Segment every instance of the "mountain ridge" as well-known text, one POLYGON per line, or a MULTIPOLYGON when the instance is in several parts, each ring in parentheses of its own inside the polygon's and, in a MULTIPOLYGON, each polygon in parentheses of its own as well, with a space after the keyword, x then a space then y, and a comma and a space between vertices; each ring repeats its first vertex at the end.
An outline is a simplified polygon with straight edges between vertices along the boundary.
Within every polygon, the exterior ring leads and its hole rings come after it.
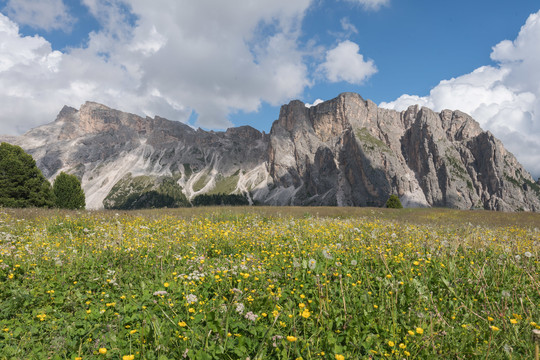
POLYGON ((120 192, 134 196, 159 187, 167 177, 189 200, 201 193, 245 193, 251 202, 273 205, 383 206, 390 194, 397 193, 405 206, 440 206, 467 209, 476 208, 510 211, 540 211, 540 187, 519 163, 490 132, 483 131, 476 121, 463 112, 446 110, 436 113, 426 107, 412 106, 402 112, 384 109, 354 93, 343 93, 335 98, 311 107, 298 100, 282 106, 277 120, 273 123, 270 133, 266 134, 248 126, 237 127, 218 132, 192 128, 188 125, 159 117, 149 118, 127 113, 93 102, 86 102, 80 109, 64 106, 54 122, 31 130, 24 135, 5 139, 22 147, 33 156, 46 177, 52 180, 61 170, 81 177, 89 208, 116 207, 120 192))

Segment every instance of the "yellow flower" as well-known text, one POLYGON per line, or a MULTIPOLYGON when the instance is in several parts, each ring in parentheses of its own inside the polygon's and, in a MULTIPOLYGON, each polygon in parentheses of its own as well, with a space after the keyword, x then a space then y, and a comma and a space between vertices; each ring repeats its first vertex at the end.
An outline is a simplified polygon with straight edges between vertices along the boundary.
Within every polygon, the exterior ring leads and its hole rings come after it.
POLYGON ((343 360, 345 359, 344 355, 338 354, 335 355, 335 360, 343 360))
POLYGON ((293 342, 297 341, 297 338, 293 336, 287 336, 286 338, 289 342, 293 342))
POLYGON ((491 322, 494 321, 494 318, 493 318, 489 316, 488 315, 487 320, 491 322))
POLYGON ((495 331, 499 331, 500 329, 498 327, 494 326, 490 326, 491 330, 495 331))
POLYGON ((73 360, 82 360, 82 357, 75 357, 75 359, 73 360))
POLYGON ((133 355, 124 355, 122 358, 122 360, 134 360, 135 356, 133 355))
POLYGON ((517 324, 518 322, 519 321, 515 319, 511 319, 510 322, 513 324, 517 324))
POLYGON ((408 351, 404 351, 404 355, 406 356, 410 356, 410 353, 408 351))
POLYGON ((414 336, 415 335, 414 331, 410 330, 408 330, 408 334, 411 336, 414 336))
POLYGON ((177 324, 181 327, 185 327, 188 325, 183 321, 182 321, 177 324))
POLYGON ((406 347, 406 345, 404 343, 400 343, 399 346, 401 349, 405 349, 406 347))
POLYGON ((388 341, 388 345, 391 347, 394 347, 395 345, 396 344, 392 341, 388 341))
POLYGON ((310 313, 308 309, 306 309, 302 312, 301 316, 307 319, 308 318, 310 317, 310 313))
POLYGON ((165 288, 169 287, 170 284, 167 282, 165 282, 164 285, 164 287, 167 287, 165 288))
POLYGON ((107 353, 107 349, 105 348, 99 348, 99 354, 105 355, 107 353))
POLYGON ((131 330, 130 333, 130 334, 134 334, 139 330, 133 329, 135 330, 131 330))
POLYGON ((421 334, 425 333, 423 332, 425 331, 421 328, 420 327, 416 328, 416 333, 421 334))
POLYGON ((305 308, 305 304, 303 303, 301 303, 298 305, 300 309, 301 309, 305 308))

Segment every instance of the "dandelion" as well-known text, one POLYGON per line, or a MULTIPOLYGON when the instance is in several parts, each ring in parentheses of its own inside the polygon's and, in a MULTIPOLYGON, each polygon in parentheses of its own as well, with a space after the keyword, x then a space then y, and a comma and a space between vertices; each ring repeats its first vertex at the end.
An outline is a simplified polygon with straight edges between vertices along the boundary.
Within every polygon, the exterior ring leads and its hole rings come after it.
POLYGON ((317 263, 315 259, 314 260, 313 258, 309 260, 308 265, 311 270, 314 270, 316 267, 316 263, 317 263))
POLYGON ((186 322, 182 321, 181 321, 177 324, 181 327, 186 327, 187 326, 186 322))
POLYGON ((99 348, 99 354, 104 355, 107 353, 107 349, 105 348, 99 348))
POLYGON ((335 360, 345 360, 345 359, 344 355, 338 354, 335 355, 335 360))
POLYGON ((134 360, 135 356, 130 354, 131 355, 124 355, 122 358, 122 360, 134 360))
POLYGON ((517 324, 518 322, 518 320, 516 319, 510 319, 510 322, 513 324, 517 324))
POLYGON ((295 342, 297 341, 297 337, 292 336, 288 336, 286 337, 287 341, 291 342, 295 342))
POLYGON ((524 253, 525 257, 530 258, 532 257, 532 253, 527 251, 527 252, 524 253))
POLYGON ((357 260, 353 260, 355 259, 351 260, 351 264, 352 266, 356 266, 358 264, 357 260))
POLYGON ((498 327, 494 326, 490 326, 491 330, 494 331, 499 331, 500 329, 498 327))
POLYGON ((395 345, 396 344, 392 341, 388 341, 389 348, 390 347, 394 347, 395 345))
POLYGON ((325 258, 327 259, 331 259, 334 257, 325 249, 323 249, 322 253, 325 258))
POLYGON ((164 284, 164 288, 165 286, 166 288, 170 286, 171 285, 167 282, 165 282, 164 284))
POLYGON ((404 349, 406 348, 406 345, 404 343, 400 343, 399 346, 399 348, 404 349))
POLYGON ((310 313, 308 309, 304 309, 304 310, 301 314, 302 317, 306 318, 306 319, 310 317, 310 313))
POLYGON ((419 334, 423 334, 424 332, 424 330, 422 328, 418 327, 416 329, 416 333, 419 334))

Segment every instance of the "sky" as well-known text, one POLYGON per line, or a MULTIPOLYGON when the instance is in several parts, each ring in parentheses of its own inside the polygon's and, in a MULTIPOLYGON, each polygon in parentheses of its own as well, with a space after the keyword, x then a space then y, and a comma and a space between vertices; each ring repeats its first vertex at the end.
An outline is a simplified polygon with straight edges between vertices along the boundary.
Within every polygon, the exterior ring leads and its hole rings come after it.
POLYGON ((207 129, 225 129, 232 126, 249 125, 267 133, 279 115, 280 106, 296 98, 310 104, 331 99, 346 91, 355 92, 383 107, 401 110, 418 103, 437 111, 448 109, 467 112, 502 141, 535 178, 540 177, 540 3, 536 0, 464 0, 444 1, 422 0, 230 0, 0 0, 0 134, 19 135, 34 127, 51 122, 65 104, 78 109, 85 101, 96 101, 117 109, 145 116, 159 116, 207 129))

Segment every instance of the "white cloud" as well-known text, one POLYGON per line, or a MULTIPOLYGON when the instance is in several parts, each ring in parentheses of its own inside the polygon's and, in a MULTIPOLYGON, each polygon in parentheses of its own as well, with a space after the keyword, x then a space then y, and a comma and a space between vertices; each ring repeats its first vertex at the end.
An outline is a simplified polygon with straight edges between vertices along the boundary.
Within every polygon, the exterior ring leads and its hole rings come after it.
POLYGON ((347 1, 359 4, 366 9, 371 10, 378 10, 383 6, 387 6, 390 2, 390 0, 347 0, 347 1))
POLYGON ((227 2, 179 0, 82 0, 91 13, 101 23, 101 30, 90 33, 85 47, 68 49, 63 53, 51 50, 51 44, 41 36, 27 37, 20 36, 15 20, 0 14, 0 107, 7 110, 0 119, 0 133, 16 134, 37 125, 52 121, 64 104, 77 107, 89 99, 130 112, 152 116, 159 115, 175 120, 186 121, 194 110, 198 115, 198 125, 211 128, 224 128, 231 125, 227 117, 232 111, 256 111, 264 101, 276 106, 302 94, 306 86, 311 86, 306 63, 306 54, 298 42, 302 20, 312 0, 263 0, 252 2, 233 0, 227 2))
POLYGON ((540 46, 540 12, 530 15, 515 41, 505 40, 493 47, 491 57, 498 65, 480 67, 471 73, 453 79, 441 81, 427 96, 404 95, 392 102, 379 104, 383 107, 403 110, 409 105, 420 104, 438 111, 446 108, 462 110, 470 114, 486 129, 502 140, 506 147, 515 154, 519 161, 536 177, 540 177, 540 46))
POLYGON ((62 0, 9 0, 5 8, 7 15, 21 25, 26 25, 36 29, 42 29, 48 31, 58 29, 65 31, 69 31, 75 20, 69 13, 67 8, 62 0))
POLYGON ((316 99, 312 104, 308 103, 305 104, 306 107, 309 108, 317 105, 324 102, 324 100, 320 99, 316 99))
POLYGON ((359 46, 355 43, 348 40, 345 40, 326 53, 326 61, 319 66, 319 71, 323 73, 330 82, 335 82, 344 81, 353 84, 361 84, 366 81, 369 77, 376 73, 377 69, 374 63, 370 58, 365 62, 363 55, 359 53, 359 46))
POLYGON ((347 17, 340 19, 340 23, 342 27, 346 34, 358 34, 358 30, 350 21, 347 17))

